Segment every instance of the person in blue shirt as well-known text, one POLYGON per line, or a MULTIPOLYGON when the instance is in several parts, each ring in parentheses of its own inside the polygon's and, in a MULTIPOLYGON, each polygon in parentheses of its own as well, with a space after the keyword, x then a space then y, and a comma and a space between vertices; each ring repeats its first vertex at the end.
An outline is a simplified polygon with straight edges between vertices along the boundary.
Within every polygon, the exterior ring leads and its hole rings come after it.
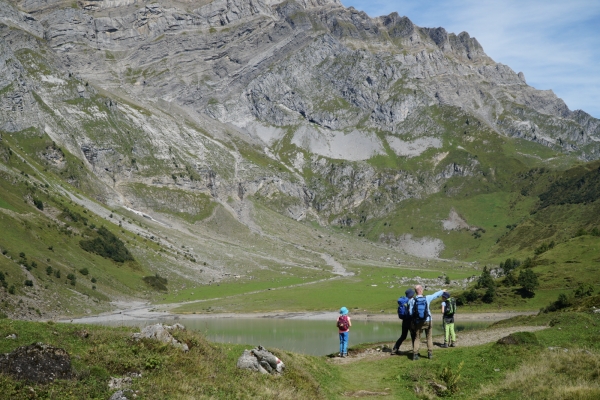
POLYGON ((441 297, 445 290, 441 290, 431 295, 423 296, 423 287, 420 285, 415 286, 416 296, 409 301, 409 312, 412 318, 412 329, 414 332, 413 341, 413 360, 418 360, 420 356, 419 355, 421 333, 424 329, 426 333, 428 353, 428 358, 433 359, 432 321, 430 306, 431 301, 441 297), (427 308, 425 318, 421 320, 418 317, 418 312, 416 309, 415 304, 421 301, 417 300, 424 297, 427 304, 427 308))

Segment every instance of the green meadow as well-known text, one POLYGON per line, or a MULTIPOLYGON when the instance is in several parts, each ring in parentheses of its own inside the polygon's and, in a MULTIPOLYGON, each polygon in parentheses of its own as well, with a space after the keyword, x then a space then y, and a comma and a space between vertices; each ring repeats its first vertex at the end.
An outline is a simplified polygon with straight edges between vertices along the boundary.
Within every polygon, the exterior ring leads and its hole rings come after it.
POLYGON ((462 399, 594 399, 600 396, 599 372, 600 368, 600 315, 588 312, 559 312, 504 320, 481 332, 482 336, 499 328, 512 333, 511 344, 488 343, 472 346, 459 338, 459 348, 434 349, 434 358, 412 361, 408 354, 391 357, 387 354, 373 356, 385 343, 365 344, 351 347, 348 362, 342 363, 324 356, 310 356, 269 348, 287 365, 284 374, 277 377, 236 369, 235 364, 240 354, 252 346, 210 343, 199 334, 191 331, 175 331, 175 338, 189 345, 190 351, 186 353, 169 345, 149 340, 131 341, 131 335, 138 328, 94 326, 17 321, 0 319, 0 335, 5 337, 14 333, 18 339, 0 341, 0 353, 10 352, 19 346, 42 342, 64 349, 70 354, 74 376, 69 380, 58 380, 45 384, 23 384, 4 374, 0 375, 0 392, 12 399, 44 398, 53 399, 108 398, 113 391, 107 387, 111 376, 123 376, 131 372, 141 373, 141 377, 134 378, 130 387, 139 398, 154 399, 224 398, 247 399, 255 398, 276 399, 337 399, 355 397, 413 399, 432 399, 443 397, 462 399), (534 332, 522 332, 520 327, 546 327, 534 332))

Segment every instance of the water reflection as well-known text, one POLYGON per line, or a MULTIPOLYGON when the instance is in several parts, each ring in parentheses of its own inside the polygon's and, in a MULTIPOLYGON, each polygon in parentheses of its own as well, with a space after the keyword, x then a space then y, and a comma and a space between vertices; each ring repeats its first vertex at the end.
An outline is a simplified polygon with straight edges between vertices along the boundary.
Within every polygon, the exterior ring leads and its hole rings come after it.
MULTIPOLYGON (((255 319, 239 318, 228 318, 226 319, 187 319, 181 322, 189 329, 197 331, 205 335, 211 341, 224 343, 245 344, 252 346, 262 345, 268 348, 275 348, 307 354, 316 355, 323 355, 338 352, 339 341, 335 321, 259 318, 255 319)), ((379 342, 387 342, 391 344, 397 340, 401 332, 401 321, 354 321, 350 333, 350 346, 362 343, 379 342)), ((470 322, 456 322, 455 327, 457 332, 487 327, 491 322, 470 322)), ((125 325, 141 327, 159 322, 155 320, 113 322, 106 325, 125 325)), ((442 323, 434 323, 434 336, 442 334, 442 323)), ((160 320, 160 322, 171 324, 177 321, 160 320)))

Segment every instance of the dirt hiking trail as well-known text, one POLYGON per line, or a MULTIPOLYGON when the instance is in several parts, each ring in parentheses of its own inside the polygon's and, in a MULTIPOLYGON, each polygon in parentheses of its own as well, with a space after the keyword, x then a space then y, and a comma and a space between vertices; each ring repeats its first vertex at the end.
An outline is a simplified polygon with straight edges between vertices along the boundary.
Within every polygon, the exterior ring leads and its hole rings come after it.
MULTIPOLYGON (((547 326, 518 326, 514 327, 496 328, 464 332, 457 335, 457 347, 469 347, 494 342, 504 337, 516 332, 532 332, 542 330, 547 328, 547 326)), ((362 350, 358 352, 350 350, 347 358, 332 357, 329 361, 335 364, 347 364, 363 360, 374 360, 380 358, 390 357, 392 342, 385 347, 381 347, 386 344, 377 345, 373 345, 372 348, 362 350)), ((400 357, 406 356, 412 352, 410 336, 403 342, 400 348, 400 357)), ((443 336, 437 336, 433 338, 434 348, 434 357, 436 351, 450 351, 452 350, 439 348, 443 342, 443 336)), ((427 351, 427 346, 423 336, 420 348, 421 357, 426 359, 427 351)))

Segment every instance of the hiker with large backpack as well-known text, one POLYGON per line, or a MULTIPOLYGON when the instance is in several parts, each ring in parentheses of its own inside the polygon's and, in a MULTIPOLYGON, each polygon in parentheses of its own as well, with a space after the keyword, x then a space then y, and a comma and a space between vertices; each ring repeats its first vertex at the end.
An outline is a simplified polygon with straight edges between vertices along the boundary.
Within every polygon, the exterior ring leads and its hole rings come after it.
POLYGON ((339 333, 340 347, 339 357, 348 357, 348 348, 349 330, 351 326, 351 321, 348 315, 349 310, 345 307, 341 307, 340 312, 339 310, 340 315, 337 320, 336 325, 338 329, 339 333))
POLYGON ((415 286, 416 296, 409 301, 409 311, 412 318, 412 329, 414 332, 413 341, 413 360, 418 360, 420 356, 419 352, 421 333, 422 331, 426 331, 428 354, 428 358, 433 359, 432 321, 430 307, 430 302, 442 296, 445 290, 441 290, 431 295, 423 296, 423 287, 420 285, 415 286))
POLYGON ((414 334, 411 328, 411 318, 408 305, 410 300, 414 297, 415 293, 414 289, 410 288, 405 291, 405 296, 400 297, 398 300, 398 316, 402 321, 402 331, 401 335, 394 345, 392 349, 391 355, 395 355, 398 354, 401 345, 406 338, 410 330, 412 340, 414 334))
POLYGON ((445 336, 444 343, 442 347, 447 348, 448 346, 452 347, 456 347, 456 336, 454 326, 454 317, 456 310, 456 300, 450 297, 450 295, 448 292, 444 292, 442 295, 443 300, 442 305, 443 329, 444 327, 445 336))

